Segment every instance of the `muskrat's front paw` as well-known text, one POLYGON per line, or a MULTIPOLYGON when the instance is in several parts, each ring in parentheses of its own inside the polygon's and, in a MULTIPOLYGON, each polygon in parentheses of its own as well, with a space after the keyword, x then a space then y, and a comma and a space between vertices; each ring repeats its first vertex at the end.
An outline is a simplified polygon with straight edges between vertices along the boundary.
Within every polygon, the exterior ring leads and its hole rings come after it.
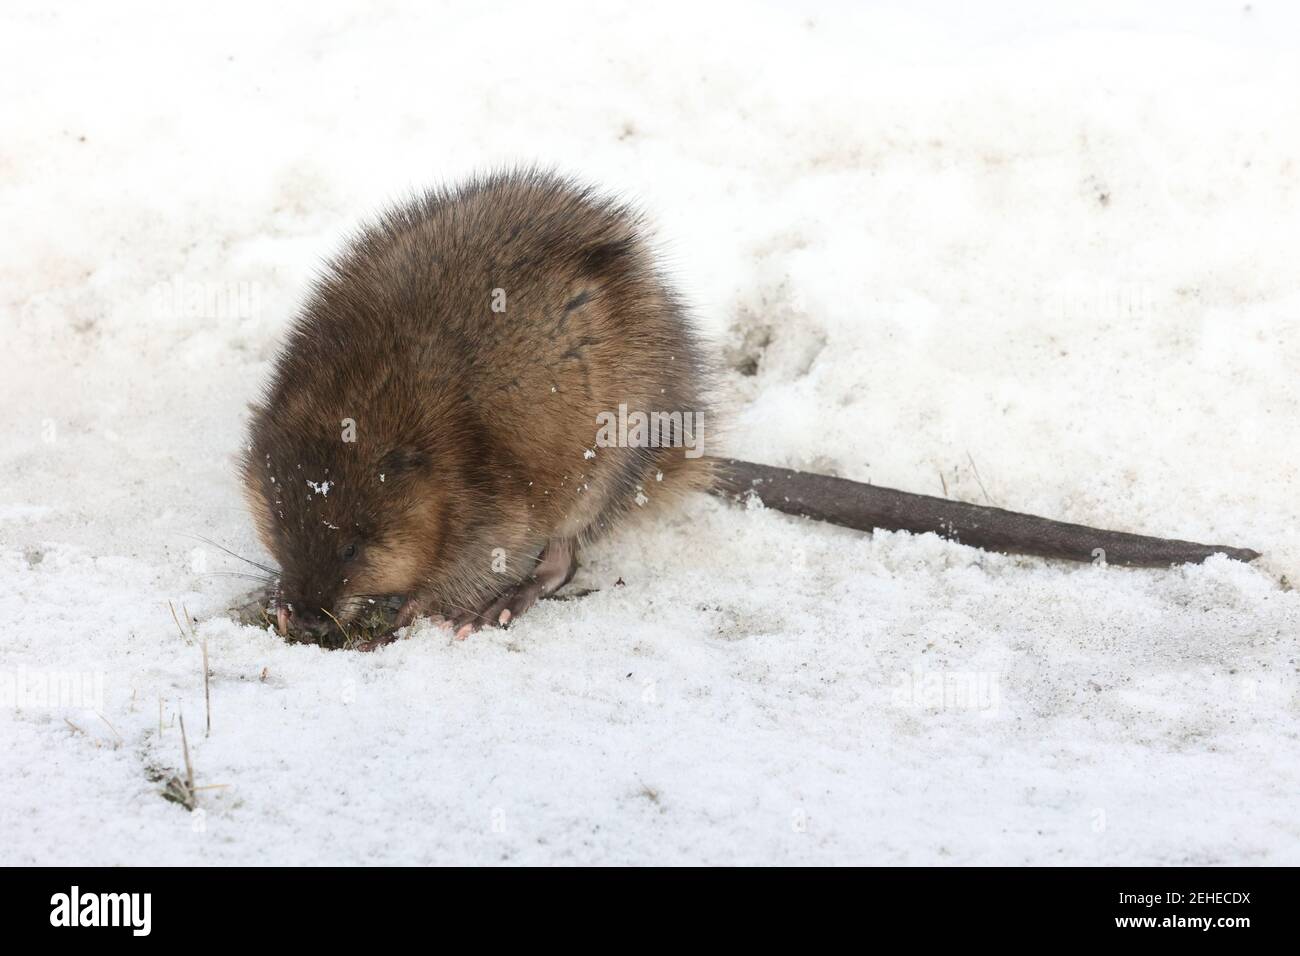
POLYGON ((360 641, 354 645, 354 649, 361 652, 370 652, 399 640, 397 632, 410 625, 418 618, 423 617, 436 627, 446 629, 449 623, 443 615, 429 611, 427 607, 420 599, 408 598, 402 603, 392 621, 383 628, 364 641, 360 641))
POLYGON ((451 616, 448 621, 456 640, 463 640, 482 627, 497 626, 505 627, 534 604, 546 591, 542 583, 535 579, 529 579, 503 592, 477 612, 464 611, 451 616))
POLYGON ((359 652, 372 652, 397 640, 395 633, 389 633, 357 644, 354 649, 359 652))
POLYGON ((409 625, 419 615, 427 612, 423 602, 414 597, 409 597, 402 604, 398 610, 391 626, 393 632, 409 625))
POLYGON ((411 624, 418 617, 424 617, 434 626, 440 628, 446 628, 449 622, 443 614, 432 611, 423 601, 415 598, 408 598, 399 609, 391 626, 391 631, 395 632, 411 624))
POLYGON ((518 584, 504 590, 493 600, 477 612, 463 611, 449 618, 456 639, 463 640, 482 626, 498 626, 505 627, 539 600, 554 593, 570 581, 577 569, 576 542, 568 539, 557 539, 550 542, 542 552, 531 576, 518 584))

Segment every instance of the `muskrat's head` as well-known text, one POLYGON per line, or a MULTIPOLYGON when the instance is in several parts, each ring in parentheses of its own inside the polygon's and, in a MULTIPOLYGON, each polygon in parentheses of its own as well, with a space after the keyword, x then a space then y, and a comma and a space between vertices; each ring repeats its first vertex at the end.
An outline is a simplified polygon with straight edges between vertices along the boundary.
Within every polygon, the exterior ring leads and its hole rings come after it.
POLYGON ((280 566, 275 605, 282 632, 288 627, 319 638, 337 625, 345 625, 374 602, 391 595, 409 595, 426 583, 437 563, 446 524, 447 497, 438 490, 445 484, 431 453, 418 447, 342 441, 338 432, 310 437, 285 433, 264 415, 256 420, 242 464, 244 490, 261 539, 280 566))

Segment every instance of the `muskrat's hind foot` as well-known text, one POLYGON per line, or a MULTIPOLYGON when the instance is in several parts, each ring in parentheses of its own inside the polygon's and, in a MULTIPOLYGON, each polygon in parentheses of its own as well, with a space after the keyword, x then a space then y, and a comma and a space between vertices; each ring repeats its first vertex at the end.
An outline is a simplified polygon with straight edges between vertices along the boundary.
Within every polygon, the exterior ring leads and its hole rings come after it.
POLYGON ((544 548, 530 577, 500 593, 496 598, 477 612, 466 612, 453 616, 450 622, 457 640, 463 640, 480 627, 497 625, 505 627, 540 599, 556 592, 571 580, 577 569, 576 542, 571 539, 554 539, 544 548))

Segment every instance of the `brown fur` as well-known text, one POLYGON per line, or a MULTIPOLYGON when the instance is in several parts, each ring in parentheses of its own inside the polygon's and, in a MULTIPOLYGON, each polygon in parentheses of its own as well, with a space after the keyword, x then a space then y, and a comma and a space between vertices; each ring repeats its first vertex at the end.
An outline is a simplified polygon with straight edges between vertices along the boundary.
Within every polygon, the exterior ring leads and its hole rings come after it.
POLYGON ((251 426, 241 475, 260 536, 280 564, 282 601, 299 609, 323 609, 346 621, 366 598, 396 594, 417 599, 427 609, 475 610, 528 577, 547 542, 560 539, 588 542, 629 515, 710 483, 707 458, 688 459, 681 448, 595 447, 598 413, 690 411, 710 423, 704 397, 707 370, 682 307, 657 271, 636 213, 557 176, 528 171, 493 175, 452 190, 430 192, 385 214, 358 233, 317 282, 289 333, 251 426), (506 292, 506 312, 492 312, 493 289, 506 292), (343 442, 344 419, 356 421, 356 442, 343 442))

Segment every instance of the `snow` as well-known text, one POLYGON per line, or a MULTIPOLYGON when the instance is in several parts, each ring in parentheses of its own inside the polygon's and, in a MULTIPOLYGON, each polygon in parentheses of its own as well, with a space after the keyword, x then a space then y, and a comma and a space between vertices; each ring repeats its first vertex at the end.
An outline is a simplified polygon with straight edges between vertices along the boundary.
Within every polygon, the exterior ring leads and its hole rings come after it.
POLYGON ((0 864, 519 863, 1300 864, 1297 637, 1300 632, 1300 474, 1296 252, 1300 216, 1294 8, 1274 1, 1194 4, 636 4, 418 7, 225 5, 219 15, 181 20, 170 6, 10 6, 0 36, 5 105, 0 272, 0 487, 0 864), (287 320, 318 264, 366 214, 413 189, 487 167, 534 160, 582 175, 650 209, 670 268, 727 365, 725 432, 712 420, 709 443, 745 457, 1082 522, 1260 549, 1262 560, 1139 572, 988 554, 925 536, 853 533, 702 498, 597 546, 574 582, 595 594, 541 605, 510 628, 454 643, 427 626, 372 656, 291 645, 224 614, 249 589, 238 564, 199 536, 262 560, 234 473, 247 413, 287 320), (160 794, 184 765, 177 714, 183 715, 199 793, 193 814, 160 794), (203 642, 211 663, 211 736, 204 735, 203 642), (169 605, 199 622, 179 634, 169 605))

